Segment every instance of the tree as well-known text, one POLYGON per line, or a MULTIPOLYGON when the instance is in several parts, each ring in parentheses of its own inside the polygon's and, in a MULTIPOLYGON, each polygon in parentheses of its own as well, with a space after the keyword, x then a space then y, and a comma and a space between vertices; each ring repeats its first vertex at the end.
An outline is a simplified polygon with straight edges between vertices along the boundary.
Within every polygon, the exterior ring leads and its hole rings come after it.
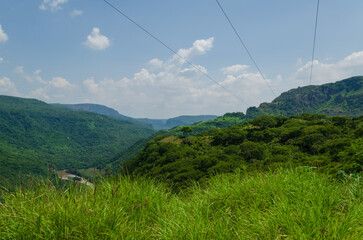
POLYGON ((192 128, 188 126, 185 126, 181 128, 181 132, 183 133, 184 137, 188 135, 193 132, 193 129, 192 128))

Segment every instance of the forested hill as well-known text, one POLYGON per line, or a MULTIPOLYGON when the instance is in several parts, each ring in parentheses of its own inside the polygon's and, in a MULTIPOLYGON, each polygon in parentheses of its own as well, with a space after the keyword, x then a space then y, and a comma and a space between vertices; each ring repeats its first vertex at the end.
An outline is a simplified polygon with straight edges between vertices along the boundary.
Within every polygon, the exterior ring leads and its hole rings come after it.
POLYGON ((75 169, 93 167, 104 165, 116 154, 130 146, 137 141, 143 138, 150 136, 154 131, 148 128, 138 126, 129 121, 112 118, 102 115, 84 111, 73 111, 68 109, 56 107, 37 100, 4 96, 0 96, 0 176, 10 178, 15 175, 31 173, 36 174, 45 174, 48 167, 52 164, 56 169, 71 168, 75 169))
MULTIPOLYGON (((236 124, 251 120, 259 116, 265 115, 276 116, 280 115, 285 116, 300 115, 303 113, 308 113, 312 114, 317 113, 323 114, 329 116, 359 116, 363 115, 363 77, 354 77, 343 80, 323 85, 301 87, 284 92, 270 103, 263 103, 258 107, 251 107, 247 109, 246 114, 240 112, 236 113, 228 113, 214 120, 197 123, 190 126, 193 130, 192 135, 211 129, 216 128, 230 127, 236 124)), ((167 132, 163 132, 164 135, 182 135, 181 127, 177 127, 167 132)))
POLYGON ((357 173, 362 171, 363 161, 363 117, 352 118, 344 117, 329 117, 319 114, 304 114, 300 116, 282 117, 260 116, 251 121, 228 128, 205 132, 196 136, 183 137, 167 136, 159 136, 148 142, 141 152, 131 161, 125 163, 125 169, 134 174, 147 176, 165 180, 176 186, 184 186, 188 180, 202 180, 217 173, 234 172, 237 168, 244 172, 277 170, 281 167, 309 166, 329 174, 336 174, 342 171, 349 173, 357 173))
POLYGON ((331 116, 358 116, 363 115, 363 77, 354 77, 337 82, 315 86, 311 86, 301 87, 284 92, 270 103, 263 103, 257 108, 249 108, 246 113, 246 119, 252 119, 257 116, 264 115, 281 115, 285 116, 298 115, 304 113, 319 113, 331 116))
POLYGON ((56 103, 58 104, 51 104, 58 107, 60 107, 67 108, 73 110, 82 111, 86 111, 100 114, 124 120, 127 120, 132 122, 137 125, 144 127, 150 128, 152 129, 153 128, 152 124, 142 121, 137 120, 131 117, 126 116, 119 113, 119 112, 112 108, 103 105, 86 103, 78 104, 62 104, 56 103))

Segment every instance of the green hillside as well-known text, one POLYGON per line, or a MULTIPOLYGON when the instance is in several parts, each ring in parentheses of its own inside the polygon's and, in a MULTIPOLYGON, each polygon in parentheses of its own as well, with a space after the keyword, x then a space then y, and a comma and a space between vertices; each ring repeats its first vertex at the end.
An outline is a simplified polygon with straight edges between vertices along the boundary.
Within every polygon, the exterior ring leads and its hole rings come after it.
POLYGON ((139 121, 135 119, 121 114, 112 108, 103 105, 95 104, 83 103, 85 104, 51 104, 55 106, 67 108, 72 110, 85 111, 91 112, 108 116, 124 120, 127 120, 132 122, 137 125, 144 127, 150 128, 154 128, 151 124, 141 121, 139 121))
POLYGON ((358 116, 363 115, 363 77, 353 77, 338 82, 315 86, 302 87, 284 92, 270 103, 263 103, 257 108, 249 108, 246 113, 246 118, 251 119, 260 115, 280 115, 287 116, 296 115, 304 113, 319 113, 331 116, 358 116))
MULTIPOLYGON (((251 120, 259 116, 265 115, 278 116, 280 115, 285 116, 300 115, 303 113, 308 113, 312 114, 317 113, 323 114, 329 116, 359 116, 363 115, 363 77, 354 77, 347 79, 331 83, 322 85, 301 87, 284 92, 270 103, 263 103, 258 107, 251 107, 247 109, 246 114, 240 113, 228 113, 214 120, 197 123, 190 126, 193 130, 193 135, 215 128, 231 127, 235 124, 251 120)), ((164 135, 182 136, 181 127, 177 127, 167 132, 163 132, 164 135)))
POLYGON ((318 114, 304 114, 301 116, 281 117, 261 116, 251 121, 236 125, 229 128, 216 129, 189 137, 159 136, 148 142, 144 149, 131 161, 124 163, 127 170, 134 174, 162 179, 176 186, 184 186, 187 181, 194 180, 200 181, 217 173, 233 172, 237 168, 247 172, 256 171, 265 171, 282 167, 310 166, 329 174, 336 174, 340 171, 351 173, 358 173, 362 171, 363 163, 363 117, 354 118, 342 117, 328 117, 318 114))
POLYGON ((82 111, 74 111, 53 106, 37 100, 4 96, 0 96, 0 176, 7 178, 12 178, 19 174, 27 174, 27 173, 44 175, 51 164, 57 169, 71 168, 76 169, 83 168, 104 166, 116 154, 130 146, 137 141, 143 138, 150 136, 154 131, 150 129, 138 126, 131 122, 126 120, 121 120, 94 113, 82 111))

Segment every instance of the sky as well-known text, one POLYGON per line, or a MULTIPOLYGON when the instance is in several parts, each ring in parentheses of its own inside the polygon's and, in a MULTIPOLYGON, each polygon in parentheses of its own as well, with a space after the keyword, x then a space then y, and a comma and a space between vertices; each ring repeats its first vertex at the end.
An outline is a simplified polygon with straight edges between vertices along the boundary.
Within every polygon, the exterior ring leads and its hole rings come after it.
MULTIPOLYGON (((0 0, 0 94, 37 99, 50 103, 94 103, 108 106, 130 117, 167 118, 183 115, 222 114, 229 112, 245 112, 248 107, 257 106, 263 102, 270 102, 281 93, 290 89, 309 85, 313 38, 317 0, 294 1, 278 0, 219 0, 262 72, 265 79, 261 76, 236 36, 215 0, 181 0, 177 1, 155 0, 107 0, 112 4, 171 48, 175 54, 125 18, 102 0, 0 0), (192 63, 199 71, 187 63, 192 63)), ((321 0, 317 33, 312 84, 324 84, 363 74, 363 0, 321 0)))

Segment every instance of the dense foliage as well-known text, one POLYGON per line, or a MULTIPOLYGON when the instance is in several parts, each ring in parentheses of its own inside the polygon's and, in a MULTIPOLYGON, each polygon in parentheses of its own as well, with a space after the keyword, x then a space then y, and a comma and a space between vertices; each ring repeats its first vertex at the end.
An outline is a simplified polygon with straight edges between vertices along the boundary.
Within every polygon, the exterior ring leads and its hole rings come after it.
POLYGON ((124 163, 127 170, 135 174, 163 179, 178 186, 183 186, 189 180, 201 180, 217 173, 230 172, 237 168, 248 171, 275 169, 284 166, 292 167, 301 165, 316 167, 317 170, 331 174, 337 174, 340 170, 349 173, 358 173, 362 171, 363 157, 363 116, 358 118, 338 117, 328 117, 318 114, 304 114, 300 116, 282 117, 261 116, 251 121, 228 128, 216 129, 189 137, 159 136, 148 142, 144 149, 131 161, 124 163))
POLYGON ((106 165, 111 158, 117 153, 125 149, 137 141, 152 134, 153 130, 137 126, 131 122, 124 120, 120 120, 89 112, 77 111, 73 111, 66 109, 52 106, 37 100, 26 99, 4 96, 0 96, 0 176, 10 179, 19 174, 26 174, 30 173, 43 175, 47 173, 47 168, 53 165, 56 169, 72 168, 76 169, 106 165))
POLYGON ((260 173, 251 176, 245 175, 241 172, 228 175, 219 175, 209 180, 207 186, 202 188, 195 185, 191 188, 189 194, 185 193, 173 194, 162 184, 138 178, 134 180, 119 177, 102 181, 94 188, 72 185, 68 187, 61 187, 56 184, 31 182, 27 188, 11 193, 5 193, 0 201, 0 239, 272 239, 361 240, 363 235, 362 219, 363 209, 362 181, 346 176, 338 180, 333 180, 322 174, 314 173, 305 168, 264 174, 260 173))

